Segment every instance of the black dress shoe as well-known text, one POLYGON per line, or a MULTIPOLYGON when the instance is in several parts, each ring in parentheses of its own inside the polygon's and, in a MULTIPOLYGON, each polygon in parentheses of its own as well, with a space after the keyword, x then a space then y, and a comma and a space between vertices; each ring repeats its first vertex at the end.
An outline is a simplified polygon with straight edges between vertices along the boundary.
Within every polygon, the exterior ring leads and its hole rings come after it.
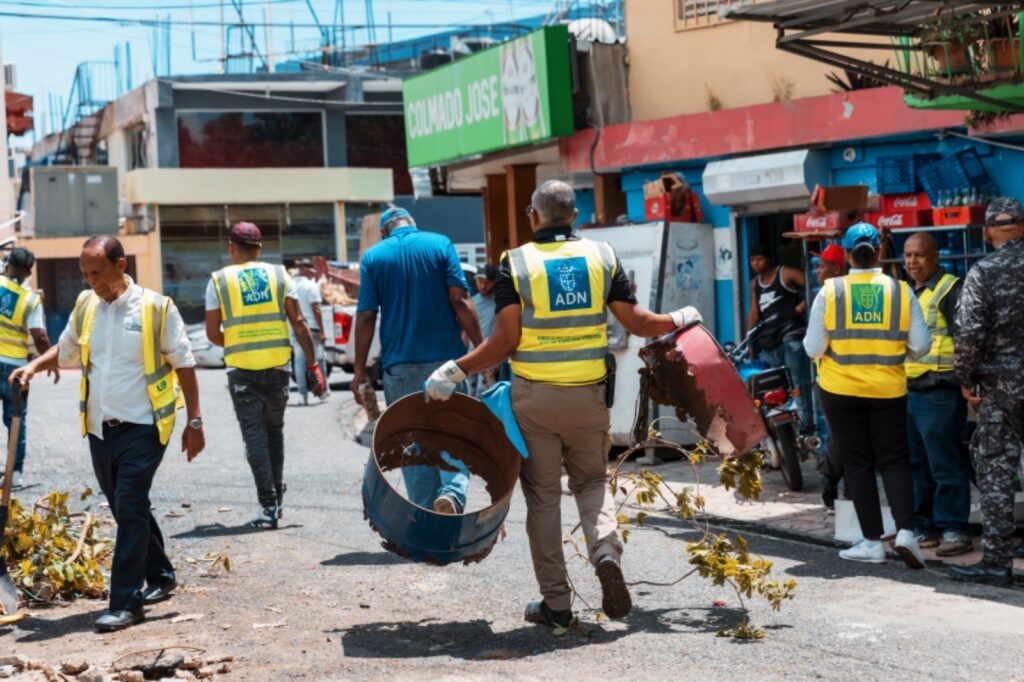
POLYGON ((951 567, 950 572, 952 578, 958 581, 979 583, 1003 587, 1012 587, 1014 582, 1012 566, 998 566, 987 561, 983 560, 972 565, 951 567))
POLYGON ((542 600, 528 602, 524 616, 525 621, 532 623, 546 625, 550 627, 560 627, 567 628, 571 623, 573 619, 573 614, 571 610, 553 610, 542 600))
POLYGON ((95 622, 96 629, 100 632, 110 632, 124 629, 141 622, 144 620, 144 613, 141 607, 137 611, 125 610, 109 610, 102 614, 95 622))
POLYGON ((173 580, 168 583, 160 585, 152 585, 146 588, 142 593, 143 602, 147 605, 154 604, 169 599, 177 586, 176 581, 173 580))

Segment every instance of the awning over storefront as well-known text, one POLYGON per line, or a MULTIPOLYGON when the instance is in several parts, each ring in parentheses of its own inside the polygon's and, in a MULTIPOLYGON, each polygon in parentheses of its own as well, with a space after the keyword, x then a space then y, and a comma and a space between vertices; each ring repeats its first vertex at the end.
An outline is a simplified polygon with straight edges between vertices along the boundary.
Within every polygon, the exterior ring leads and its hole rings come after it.
POLYGON ((808 198, 816 184, 828 185, 829 161, 827 152, 805 149, 711 162, 706 166, 703 176, 703 191, 709 202, 716 205, 735 206, 808 198))
MULTIPOLYGON (((996 74, 987 63, 972 73, 939 66, 926 54, 931 45, 941 45, 947 55, 950 48, 959 45, 982 45, 999 29, 1011 30, 1010 19, 1021 11, 1021 3, 919 0, 776 0, 767 2, 722 9, 723 18, 771 23, 778 31, 777 48, 904 88, 908 92, 927 99, 943 96, 960 97, 976 106, 981 104, 999 111, 1024 112, 1024 105, 987 90, 996 74), (875 58, 861 56, 865 52, 875 52, 875 58)), ((1019 67, 1010 76, 1019 82, 1019 67)))

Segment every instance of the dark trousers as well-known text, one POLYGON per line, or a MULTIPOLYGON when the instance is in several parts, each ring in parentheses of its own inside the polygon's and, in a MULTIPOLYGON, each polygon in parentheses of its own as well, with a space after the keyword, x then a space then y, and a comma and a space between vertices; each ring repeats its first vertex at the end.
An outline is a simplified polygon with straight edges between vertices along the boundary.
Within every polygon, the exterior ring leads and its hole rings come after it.
POLYGON ((821 402, 842 462, 847 491, 853 502, 863 535, 868 538, 879 538, 884 532, 875 471, 881 474, 887 497, 897 529, 913 529, 913 486, 907 439, 907 398, 883 399, 839 395, 820 390, 821 402))
POLYGON ((912 390, 908 392, 908 437, 914 488, 915 515, 914 520, 915 530, 920 533, 951 532, 970 535, 968 520, 971 499, 968 467, 960 438, 966 421, 966 404, 957 386, 937 386, 927 390, 912 390))
MULTIPOLYGON (((8 377, 17 367, 4 363, 0 363, 0 401, 2 401, 2 416, 3 422, 9 435, 14 415, 13 394, 13 387, 8 381, 8 377)), ((25 418, 27 414, 28 391, 24 391, 22 395, 21 423, 14 467, 14 471, 22 472, 26 455, 26 423, 25 418)), ((0 472, 4 468, 0 466, 0 472)))
POLYGON ((254 477, 259 504, 263 507, 274 507, 282 496, 284 452, 283 430, 284 416, 289 394, 289 373, 278 369, 258 370, 235 369, 227 373, 234 408, 246 449, 246 456, 254 477))
POLYGON ((141 591, 144 585, 163 585, 175 580, 174 569, 165 552, 162 534, 150 510, 149 490, 166 448, 161 442, 155 425, 123 424, 113 427, 103 426, 103 439, 88 435, 94 472, 117 523, 116 542, 110 579, 110 610, 135 610, 142 607, 141 591))

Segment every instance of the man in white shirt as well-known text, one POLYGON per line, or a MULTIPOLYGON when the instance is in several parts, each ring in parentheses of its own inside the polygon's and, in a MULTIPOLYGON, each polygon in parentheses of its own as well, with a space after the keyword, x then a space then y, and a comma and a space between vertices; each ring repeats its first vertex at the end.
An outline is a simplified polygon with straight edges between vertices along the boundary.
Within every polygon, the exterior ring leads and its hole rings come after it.
MULTIPOLYGON (((325 337, 321 322, 321 310, 322 298, 319 286, 315 278, 315 271, 311 259, 305 258, 295 262, 298 273, 293 279, 301 312, 307 321, 315 353, 315 359, 325 377, 327 373, 324 351, 325 337)), ((303 403, 308 405, 308 383, 305 375, 306 357, 301 345, 293 338, 292 344, 294 373, 299 393, 303 403)), ((330 393, 329 386, 325 386, 325 390, 320 399, 325 399, 330 393)))
POLYGON ((178 388, 184 397, 189 421, 182 434, 182 449, 190 462, 205 446, 194 360, 182 320, 172 301, 137 285, 125 272, 127 261, 122 244, 113 236, 100 235, 87 240, 80 256, 80 268, 90 289, 82 293, 58 344, 12 374, 10 381, 18 379, 26 386, 37 372, 64 367, 82 366, 82 423, 84 435, 88 436, 94 471, 117 523, 117 536, 111 572, 109 609, 95 623, 101 632, 123 629, 144 620, 143 605, 167 599, 176 586, 175 572, 166 554, 160 529, 150 510, 149 491, 174 426, 178 388))
MULTIPOLYGON (((3 404, 3 422, 9 434, 14 414, 13 398, 10 384, 6 381, 13 371, 27 363, 29 346, 34 342, 37 353, 44 353, 51 345, 45 328, 42 302, 38 294, 25 287, 23 283, 30 278, 35 259, 31 251, 24 248, 14 248, 8 257, 3 275, 0 279, 0 398, 3 404)), ((16 456, 12 478, 12 488, 23 487, 23 469, 26 456, 26 421, 28 392, 24 392, 22 399, 21 417, 16 456)), ((60 379, 59 370, 53 370, 55 384, 60 379)))

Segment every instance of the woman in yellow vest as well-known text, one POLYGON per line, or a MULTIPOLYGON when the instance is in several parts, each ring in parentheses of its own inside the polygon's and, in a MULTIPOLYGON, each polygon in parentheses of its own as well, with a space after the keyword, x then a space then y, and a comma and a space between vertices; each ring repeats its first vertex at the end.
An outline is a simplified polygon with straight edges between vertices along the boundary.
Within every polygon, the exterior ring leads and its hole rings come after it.
POLYGON ((932 341, 918 302, 908 286, 883 274, 880 266, 880 235, 871 224, 859 223, 848 229, 843 240, 851 268, 848 275, 827 280, 813 302, 804 345, 809 356, 819 361, 818 380, 821 402, 844 468, 848 493, 853 501, 864 539, 839 554, 842 559, 871 563, 884 563, 886 554, 881 538, 884 531, 875 472, 881 473, 886 494, 898 530, 894 547, 909 568, 923 568, 923 557, 913 531, 913 493, 907 434, 907 381, 904 367, 907 357, 915 359, 927 353, 932 341))

